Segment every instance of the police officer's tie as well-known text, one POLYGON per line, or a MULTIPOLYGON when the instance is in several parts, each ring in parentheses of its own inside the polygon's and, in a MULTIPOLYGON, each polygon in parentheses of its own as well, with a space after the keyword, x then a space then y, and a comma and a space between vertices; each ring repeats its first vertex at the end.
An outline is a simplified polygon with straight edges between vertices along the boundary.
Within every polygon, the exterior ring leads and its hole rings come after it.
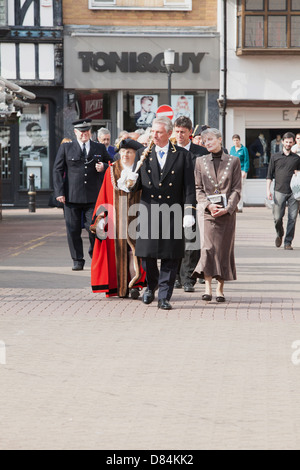
POLYGON ((86 145, 84 142, 83 146, 82 155, 84 160, 88 159, 87 158, 87 154, 86 145))

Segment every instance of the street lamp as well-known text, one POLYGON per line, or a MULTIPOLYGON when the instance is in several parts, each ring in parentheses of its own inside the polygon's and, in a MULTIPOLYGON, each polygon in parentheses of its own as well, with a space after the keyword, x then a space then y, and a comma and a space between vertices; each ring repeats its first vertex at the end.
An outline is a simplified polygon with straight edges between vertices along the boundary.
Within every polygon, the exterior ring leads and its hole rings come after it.
POLYGON ((168 49, 164 51, 164 62, 167 70, 168 76, 168 96, 169 106, 171 106, 171 77, 173 72, 173 68, 175 63, 175 51, 171 49, 168 49))

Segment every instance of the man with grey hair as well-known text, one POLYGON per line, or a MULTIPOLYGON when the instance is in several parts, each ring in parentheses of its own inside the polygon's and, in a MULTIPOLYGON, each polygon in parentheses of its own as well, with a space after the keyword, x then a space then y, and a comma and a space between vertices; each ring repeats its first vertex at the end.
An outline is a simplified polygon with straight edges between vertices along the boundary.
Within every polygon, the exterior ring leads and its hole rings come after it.
POLYGON ((173 144, 169 140, 172 134, 173 126, 171 120, 166 117, 160 117, 153 120, 152 133, 153 145, 151 149, 138 151, 136 159, 137 171, 128 177, 131 182, 135 181, 134 191, 142 190, 139 210, 139 224, 140 230, 136 242, 136 255, 142 259, 142 265, 147 274, 147 281, 148 287, 143 296, 143 302, 148 305, 154 301, 156 291, 158 288, 158 308, 165 310, 172 310, 170 300, 172 296, 179 263, 184 256, 185 250, 184 227, 192 227, 195 223, 195 215, 196 201, 194 171, 191 154, 186 150, 173 144), (140 167, 139 162, 141 155, 146 153, 146 158, 140 167), (159 272, 157 260, 162 260, 159 272))
POLYGON ((101 144, 105 145, 107 151, 111 158, 114 158, 115 152, 115 151, 114 147, 110 145, 111 141, 111 134, 108 128, 100 128, 98 131, 97 136, 98 140, 101 144))

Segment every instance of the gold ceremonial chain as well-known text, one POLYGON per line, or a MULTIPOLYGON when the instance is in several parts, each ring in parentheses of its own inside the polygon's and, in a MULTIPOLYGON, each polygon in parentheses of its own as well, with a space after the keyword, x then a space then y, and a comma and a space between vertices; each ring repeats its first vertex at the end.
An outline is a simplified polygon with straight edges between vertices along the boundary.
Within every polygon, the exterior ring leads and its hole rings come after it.
POLYGON ((224 181, 228 173, 233 157, 231 155, 227 164, 226 168, 220 182, 216 184, 210 173, 207 164, 207 160, 205 157, 203 158, 204 166, 205 169, 207 174, 210 181, 215 187, 216 188, 214 192, 216 194, 221 194, 221 191, 219 190, 220 186, 224 181))
POLYGON ((172 149, 172 153, 176 153, 177 151, 177 150, 174 143, 171 141, 172 149))

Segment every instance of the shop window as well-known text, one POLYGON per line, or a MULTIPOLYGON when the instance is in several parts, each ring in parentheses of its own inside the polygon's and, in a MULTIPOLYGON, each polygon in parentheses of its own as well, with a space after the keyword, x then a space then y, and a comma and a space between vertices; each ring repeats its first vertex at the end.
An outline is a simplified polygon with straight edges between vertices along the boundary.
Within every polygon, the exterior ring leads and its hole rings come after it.
POLYGON ((0 174, 1 172, 0 178, 2 181, 6 181, 11 180, 11 157, 10 134, 10 127, 0 127, 0 174))
POLYGON ((300 0, 238 0, 237 11, 237 54, 270 53, 290 53, 300 52, 300 0))
POLYGON ((6 26, 7 24, 7 9, 6 5, 7 1, 5 0, 0 0, 0 27, 2 26, 6 26))
POLYGON ((148 10, 192 10, 192 0, 128 0, 89 0, 89 9, 115 9, 148 10))
POLYGON ((19 141, 20 148, 19 151, 19 183, 20 189, 28 189, 29 175, 34 173, 35 177, 35 184, 36 188, 46 190, 50 188, 49 144, 49 105, 45 104, 36 104, 26 107, 20 120, 19 141))
POLYGON ((272 155, 282 150, 282 146, 281 142, 283 135, 287 132, 292 132, 296 135, 299 131, 297 127, 296 129, 246 129, 246 142, 245 144, 249 152, 250 163, 250 167, 248 175, 248 179, 265 179, 267 175, 270 159, 272 155))
MULTIPOLYGON (((124 111, 124 127, 126 131, 132 132, 137 130, 141 132, 151 127, 153 120, 156 116, 156 112, 159 106, 166 104, 168 100, 167 91, 162 91, 153 93, 148 91, 144 92, 138 92, 138 94, 124 93, 124 99, 123 103, 124 111)), ((184 93, 179 91, 173 90, 171 100, 174 113, 173 123, 179 116, 186 116, 191 119, 193 126, 205 123, 207 110, 206 101, 206 92, 192 92, 184 93)))

